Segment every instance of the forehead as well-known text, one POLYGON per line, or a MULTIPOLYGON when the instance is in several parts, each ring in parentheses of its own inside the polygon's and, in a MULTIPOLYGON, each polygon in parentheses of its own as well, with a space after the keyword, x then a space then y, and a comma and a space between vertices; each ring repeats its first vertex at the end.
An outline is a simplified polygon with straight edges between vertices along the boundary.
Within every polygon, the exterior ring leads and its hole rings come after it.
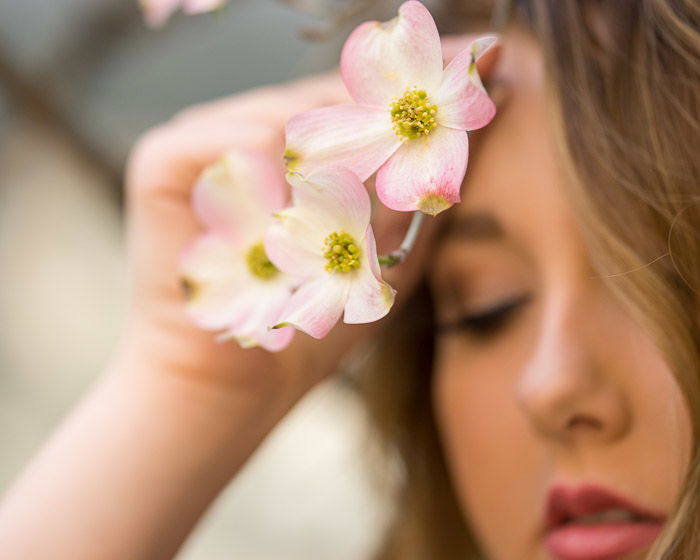
POLYGON ((473 138, 470 161, 460 203, 453 212, 451 232, 467 240, 485 239, 489 235, 479 235, 480 230, 494 229, 482 215, 489 214, 496 218, 504 233, 501 238, 516 242, 531 254, 571 250, 570 243, 578 243, 575 220, 566 193, 565 176, 559 164, 559 156, 552 122, 553 110, 547 96, 542 56, 534 41, 523 33, 514 31, 503 36, 502 52, 492 78, 495 97, 501 97, 496 118, 488 127, 473 138), (481 218, 466 218, 478 213, 481 218))

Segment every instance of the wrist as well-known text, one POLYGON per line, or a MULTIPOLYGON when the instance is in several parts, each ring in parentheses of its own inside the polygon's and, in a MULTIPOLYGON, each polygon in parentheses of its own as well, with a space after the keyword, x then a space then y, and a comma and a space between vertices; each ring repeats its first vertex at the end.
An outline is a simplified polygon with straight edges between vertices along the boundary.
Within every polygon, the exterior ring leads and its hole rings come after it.
POLYGON ((131 323, 113 356, 107 369, 108 376, 125 379, 137 384, 146 382, 157 386, 183 388, 185 395, 197 395, 197 403, 204 406, 236 407, 243 413, 244 403, 261 414, 276 410, 285 411, 292 407, 309 388, 295 380, 299 378, 291 369, 288 355, 286 360, 259 349, 242 349, 235 342, 217 343, 213 333, 188 328, 181 333, 161 329, 145 323, 131 323))

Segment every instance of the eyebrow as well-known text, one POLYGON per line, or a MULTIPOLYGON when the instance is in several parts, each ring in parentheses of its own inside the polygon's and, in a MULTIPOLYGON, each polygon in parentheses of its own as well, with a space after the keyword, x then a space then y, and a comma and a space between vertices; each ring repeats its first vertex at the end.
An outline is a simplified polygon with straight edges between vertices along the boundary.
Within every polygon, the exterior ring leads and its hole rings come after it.
POLYGON ((492 241, 501 240, 506 237, 505 231, 498 219, 492 214, 485 212, 475 212, 475 213, 456 215, 447 227, 446 236, 466 241, 492 241))

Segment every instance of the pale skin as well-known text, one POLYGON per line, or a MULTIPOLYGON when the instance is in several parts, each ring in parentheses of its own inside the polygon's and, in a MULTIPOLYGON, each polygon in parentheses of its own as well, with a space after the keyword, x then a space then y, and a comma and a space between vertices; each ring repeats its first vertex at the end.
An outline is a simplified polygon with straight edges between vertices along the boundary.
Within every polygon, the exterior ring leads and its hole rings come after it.
MULTIPOLYGON (((481 313, 520 296, 528 297, 490 337, 480 338, 464 328, 438 338, 434 383, 434 402, 458 499, 488 557, 493 560, 551 560, 543 544, 542 518, 548 488, 553 484, 595 483, 630 497, 651 510, 671 514, 688 461, 691 442, 690 423, 683 397, 669 368, 650 336, 626 314, 592 270, 574 209, 565 196, 565 175, 558 166, 556 140, 549 124, 542 55, 529 36, 513 32, 506 39, 493 77, 504 95, 497 118, 484 133, 469 171, 462 202, 455 210, 454 225, 473 213, 489 213, 507 233, 503 238, 469 239, 455 227, 442 243, 430 274, 438 310, 438 320, 453 322, 460 314, 481 313)), ((625 558, 642 560, 646 550, 625 558)))
MULTIPOLYGON (((655 347, 590 276, 572 212, 563 197, 550 134, 545 126, 541 70, 537 53, 524 48, 521 36, 504 37, 507 55, 496 66, 509 94, 500 116, 482 136, 470 164, 464 200, 452 214, 485 209, 496 214, 522 250, 520 257, 504 244, 445 239, 435 262, 427 263, 435 223, 423 231, 410 260, 385 276, 399 292, 398 306, 430 264, 438 303, 445 307, 449 292, 465 312, 498 303, 501 299, 527 290, 535 296, 509 329, 482 346, 458 333, 439 339, 435 399, 457 496, 492 560, 545 560, 537 532, 545 485, 555 478, 592 478, 637 494, 645 503, 669 511, 679 487, 689 442, 687 417, 669 415, 668 402, 681 403, 681 395, 655 347), (475 286, 467 300, 458 287, 468 281, 475 286), (612 337, 629 343, 609 346, 612 337), (514 460, 521 476, 513 477, 514 460)), ((284 121, 297 112, 346 100, 338 76, 331 75, 258 91, 190 110, 145 137, 135 149, 128 171, 131 301, 128 325, 109 367, 8 492, 0 506, 0 558, 135 559, 171 559, 210 502, 238 471, 271 429, 309 389, 332 373, 344 353, 382 325, 340 326, 321 342, 300 335, 285 353, 273 354, 214 343, 212 334, 196 330, 185 318, 175 263, 179 250, 200 231, 187 202, 192 183, 200 171, 229 147, 243 146, 281 155, 284 121)), ((377 208, 374 223, 381 253, 398 247, 409 217, 377 208)), ((496 60, 493 55, 481 63, 483 75, 496 60)))

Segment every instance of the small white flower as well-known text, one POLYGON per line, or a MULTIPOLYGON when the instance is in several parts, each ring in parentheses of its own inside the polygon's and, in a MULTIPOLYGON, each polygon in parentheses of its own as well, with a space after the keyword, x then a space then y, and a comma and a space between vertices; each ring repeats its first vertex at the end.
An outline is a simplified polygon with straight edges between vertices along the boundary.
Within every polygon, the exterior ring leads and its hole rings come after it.
POLYGON ((217 9, 223 6, 228 0, 139 0, 146 22, 152 27, 159 27, 165 24, 175 11, 180 8, 187 14, 195 14, 209 12, 217 9))
POLYGON ((295 331, 291 328, 268 330, 270 326, 279 322, 282 309, 287 305, 293 288, 299 281, 278 269, 267 256, 263 243, 264 234, 273 219, 272 213, 285 207, 287 189, 282 174, 273 163, 261 155, 237 151, 230 153, 204 171, 194 188, 193 205, 195 212, 206 228, 206 232, 192 242, 180 255, 180 271, 187 298, 187 312, 195 324, 206 330, 223 330, 220 340, 235 338, 243 347, 260 346, 272 352, 287 347, 295 331))
POLYGON ((360 180, 353 172, 341 167, 327 167, 315 171, 306 177, 291 172, 287 177, 292 187, 292 206, 276 214, 278 220, 269 228, 265 237, 265 249, 274 265, 283 271, 305 279, 282 312, 276 327, 291 325, 317 338, 325 337, 344 312, 344 323, 364 323, 376 321, 388 313, 394 302, 395 292, 381 277, 374 236, 370 222, 370 202, 368 193, 360 180))

